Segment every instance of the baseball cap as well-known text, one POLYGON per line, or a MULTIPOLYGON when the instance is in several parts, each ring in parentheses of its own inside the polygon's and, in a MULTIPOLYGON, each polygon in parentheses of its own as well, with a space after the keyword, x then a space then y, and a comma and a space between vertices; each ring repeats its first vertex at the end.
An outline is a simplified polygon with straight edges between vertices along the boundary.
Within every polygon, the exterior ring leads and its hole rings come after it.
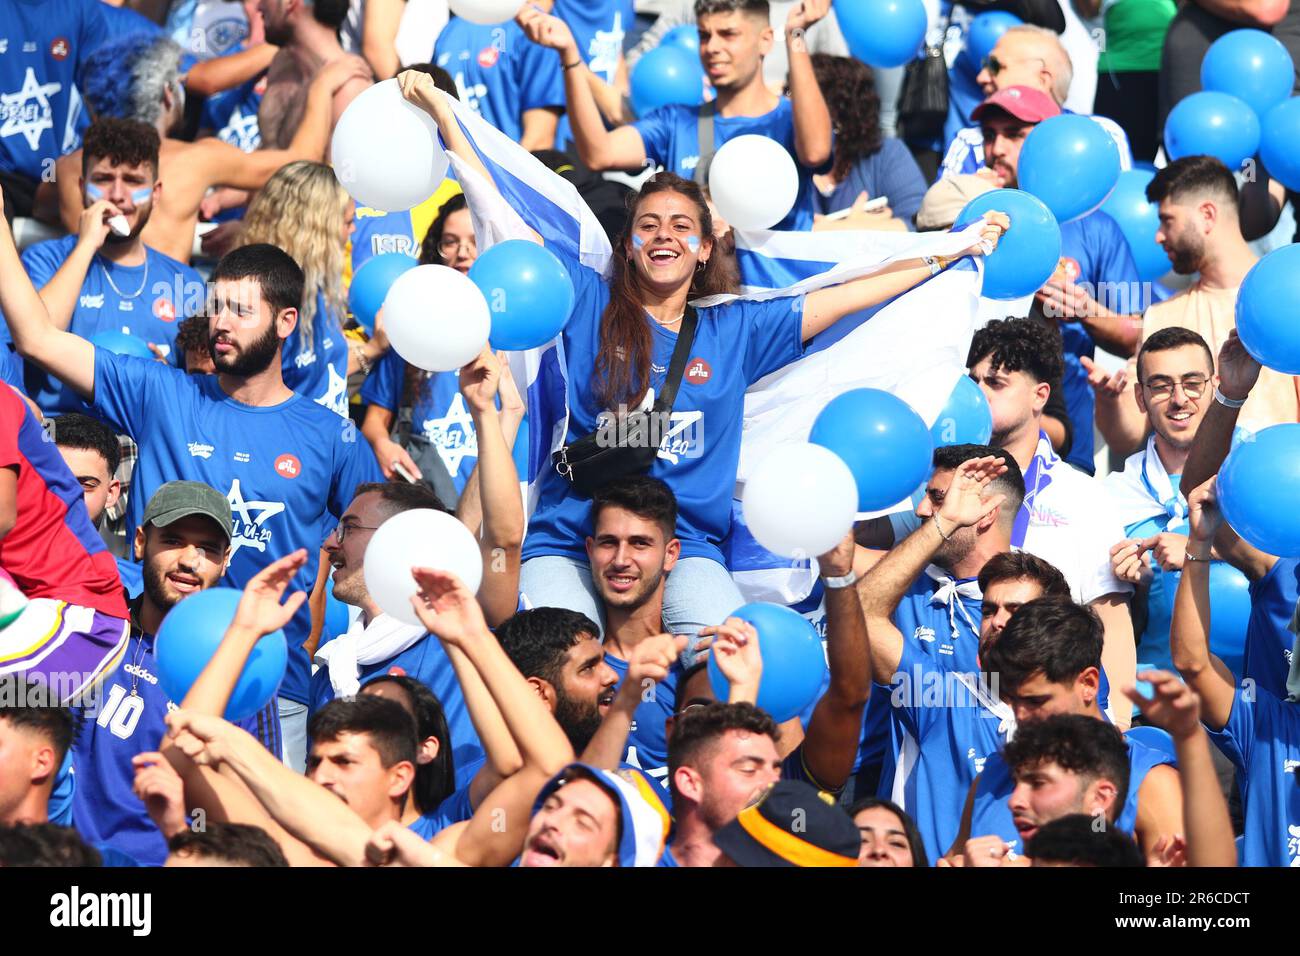
POLYGON ((758 802, 741 811, 738 817, 714 834, 714 844, 740 867, 857 867, 861 835, 851 819, 838 805, 833 797, 801 781, 783 780, 777 782, 758 802))
POLYGON ((917 229, 921 231, 932 230, 945 230, 952 226, 961 212, 970 201, 983 193, 996 188, 993 182, 981 176, 970 174, 958 174, 943 177, 927 190, 915 218, 917 229))
POLYGON ((621 824, 618 854, 620 867, 655 867, 662 854, 671 825, 671 818, 659 794, 663 790, 643 773, 633 768, 625 768, 615 771, 603 770, 578 761, 567 766, 547 782, 539 793, 534 806, 534 813, 539 811, 552 792, 574 779, 588 779, 604 789, 613 799, 619 811, 621 824))
POLYGON ((1060 108, 1052 98, 1044 92, 1027 86, 1013 86, 997 91, 972 110, 971 119, 976 122, 990 109, 999 109, 1026 123, 1037 123, 1060 114, 1060 108))
POLYGON ((185 517, 199 515, 208 517, 217 523, 228 540, 232 538, 232 517, 229 503, 225 496, 210 486, 200 482, 181 480, 175 480, 160 486, 149 500, 141 522, 142 526, 151 523, 158 527, 165 527, 185 517))

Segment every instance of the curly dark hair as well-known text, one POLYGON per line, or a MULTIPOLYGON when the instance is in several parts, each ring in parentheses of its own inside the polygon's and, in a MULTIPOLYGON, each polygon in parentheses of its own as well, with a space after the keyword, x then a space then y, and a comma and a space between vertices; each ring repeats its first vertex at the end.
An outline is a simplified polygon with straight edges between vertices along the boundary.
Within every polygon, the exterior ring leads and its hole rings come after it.
POLYGON ((262 828, 253 825, 210 821, 201 829, 183 829, 168 840, 169 853, 182 857, 193 857, 206 861, 219 861, 230 865, 252 867, 289 867, 288 862, 278 844, 262 828))
POLYGON ((98 867, 103 864, 99 850, 87 843, 76 830, 50 823, 18 824, 0 827, 0 867, 98 867))
POLYGON ((1003 748, 1002 754, 1007 766, 1015 778, 1039 766, 1051 763, 1090 782, 1106 778, 1113 783, 1118 794, 1107 816, 1112 821, 1118 819, 1126 801, 1131 771, 1127 747, 1123 736, 1117 728, 1103 720, 1076 714, 1058 714, 1048 717, 1024 722, 1018 726, 1015 737, 1003 748))
POLYGON ((880 128, 880 102, 871 68, 857 59, 818 53, 811 56, 814 71, 829 110, 835 136, 835 154, 831 178, 841 182, 859 160, 874 155, 882 148, 883 138, 880 128))
POLYGON ((1130 836, 1113 827, 1098 830, 1092 817, 1082 814, 1074 814, 1059 818, 1043 825, 1025 845, 1025 855, 1034 861, 1035 865, 1047 863, 1079 867, 1141 867, 1145 865, 1141 851, 1130 836))
POLYGON ((130 166, 149 165, 156 179, 159 167, 160 137, 155 129, 147 124, 133 119, 103 118, 95 121, 87 130, 83 139, 82 172, 86 176, 95 160, 106 159, 112 164, 130 166))
POLYGON ((992 368, 1012 372, 1025 372, 1036 381, 1058 387, 1064 372, 1063 344, 1059 331, 1037 319, 1025 317, 990 321, 986 326, 975 333, 968 355, 967 367, 971 369, 986 357, 990 357, 992 368))
POLYGON ((192 351, 204 354, 209 354, 209 339, 208 316, 199 314, 184 319, 178 324, 175 348, 183 357, 185 353, 192 351))
POLYGON ((681 806, 681 798, 676 789, 675 776, 678 768, 690 764, 711 750, 727 731, 736 730, 752 734, 769 736, 775 743, 780 741, 780 728, 768 713, 749 703, 728 703, 717 702, 683 712, 675 720, 668 743, 669 780, 674 805, 681 806))

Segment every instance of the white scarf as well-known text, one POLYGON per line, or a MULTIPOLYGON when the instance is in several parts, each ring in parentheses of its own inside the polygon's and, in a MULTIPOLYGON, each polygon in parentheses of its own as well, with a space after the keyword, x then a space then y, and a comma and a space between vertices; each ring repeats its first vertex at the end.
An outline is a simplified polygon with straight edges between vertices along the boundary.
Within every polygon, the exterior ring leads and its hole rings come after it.
POLYGON ((928 565, 925 570, 926 575, 939 585, 930 598, 931 606, 945 606, 948 611, 951 634, 954 642, 960 637, 955 618, 958 609, 972 631, 978 636, 980 629, 980 625, 973 621, 962 602, 957 600, 958 596, 979 600, 982 596, 977 579, 959 583, 938 566, 928 565))
POLYGON ((1126 528, 1151 518, 1167 517, 1164 530, 1173 530, 1182 526, 1187 519, 1188 513, 1186 499, 1178 488, 1174 486, 1157 452, 1154 435, 1149 437, 1145 448, 1127 458, 1123 473, 1113 473, 1105 479, 1106 487, 1122 524, 1126 528))
POLYGON ((360 666, 380 663, 402 653, 428 633, 422 626, 407 624, 387 614, 380 614, 367 625, 359 615, 345 633, 319 648, 314 657, 314 663, 328 668, 329 679, 336 697, 354 697, 360 688, 360 666))

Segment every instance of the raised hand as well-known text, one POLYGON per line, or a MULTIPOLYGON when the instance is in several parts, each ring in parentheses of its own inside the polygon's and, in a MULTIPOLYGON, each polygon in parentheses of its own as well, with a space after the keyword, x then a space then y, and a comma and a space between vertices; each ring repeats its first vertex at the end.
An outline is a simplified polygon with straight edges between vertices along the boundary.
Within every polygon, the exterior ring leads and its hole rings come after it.
POLYGON ((761 681, 763 663, 756 629, 749 623, 737 617, 728 617, 722 625, 701 628, 700 637, 712 637, 712 645, 710 649, 719 669, 729 682, 731 700, 755 701, 761 681))
POLYGON ((855 536, 851 528, 844 538, 830 551, 817 557, 820 572, 823 577, 844 577, 852 571, 855 552, 855 536))
POLYGON ((997 510, 1007 496, 1002 494, 986 496, 985 491, 988 485, 1007 470, 1004 457, 985 456, 964 462, 956 470, 939 512, 944 521, 953 527, 972 527, 997 510))
POLYGON ((981 230, 979 241, 960 255, 991 255, 995 250, 1002 235, 1009 231, 1011 224, 1008 214, 996 211, 990 211, 983 214, 984 224, 981 230))
POLYGON ((1238 338, 1237 331, 1233 329, 1221 347, 1218 359, 1219 388, 1224 397, 1233 400, 1245 400, 1258 379, 1262 366, 1246 350, 1238 338))
POLYGON ((1166 572, 1182 571, 1189 541, 1187 536, 1171 532, 1162 532, 1143 541, 1143 547, 1151 553, 1157 565, 1166 572))
POLYGON ((230 734, 238 729, 220 717, 179 709, 167 714, 168 737, 173 740, 178 749, 198 765, 215 767, 227 760, 232 752, 230 734))
POLYGON ((1182 834, 1162 835, 1146 854, 1146 866, 1151 867, 1159 867, 1163 868, 1184 867, 1188 865, 1186 853, 1187 845, 1186 840, 1182 834))
POLYGON ((556 50, 563 54, 566 61, 571 61, 571 57, 581 57, 576 41, 568 25, 560 18, 545 13, 530 5, 520 10, 515 19, 530 41, 544 47, 556 50))
POLYGON ((1153 577, 1153 571, 1149 563, 1144 559, 1146 551, 1142 539, 1124 539, 1110 549, 1110 558, 1112 573, 1120 580, 1135 585, 1147 584, 1153 577))
POLYGON ((481 352, 473 361, 462 368, 459 374, 459 384, 460 390, 471 410, 483 414, 495 411, 494 401, 499 389, 501 378, 501 364, 489 345, 485 344, 481 352))
POLYGON ((116 205, 106 199, 99 199, 83 210, 79 218, 78 233, 78 242, 97 250, 102 247, 110 231, 108 223, 110 218, 121 214, 116 205))
POLYGON ((454 122, 454 118, 444 94, 436 87, 431 76, 423 72, 415 70, 406 70, 399 73, 396 78, 403 97, 408 101, 424 110, 432 116, 440 127, 449 120, 454 122))
POLYGON ((501 404, 502 413, 510 412, 522 416, 526 410, 526 403, 513 376, 506 354, 503 350, 497 354, 497 358, 500 370, 498 386, 498 394, 501 404))
POLYGON ((390 820, 383 824, 373 832, 365 847, 365 865, 373 867, 385 866, 396 867, 423 867, 444 865, 448 856, 398 821, 390 820))
POLYGON ((1098 399, 1112 402, 1119 401, 1129 390, 1130 382, 1128 376, 1127 369, 1123 368, 1112 373, 1099 366, 1091 359, 1085 356, 1080 359, 1081 364, 1088 376, 1088 381, 1098 399))
POLYGON ((642 687, 647 680, 658 684, 668 676, 671 668, 688 644, 690 638, 664 633, 647 638, 638 643, 630 655, 626 683, 636 687, 642 687))
POLYGON ((300 549, 269 565, 252 578, 244 589, 231 627, 260 635, 269 634, 287 625, 307 597, 306 592, 298 591, 291 594, 282 605, 281 600, 299 570, 306 564, 307 549, 300 549))
POLYGON ((1133 686, 1124 688, 1125 695, 1134 702, 1149 721, 1170 733, 1175 739, 1184 740, 1201 733, 1201 708, 1199 696, 1175 674, 1161 670, 1147 670, 1137 674, 1138 679, 1150 683, 1152 690, 1151 700, 1141 696, 1133 686))
POLYGON ((157 752, 145 752, 132 757, 132 765, 135 771, 133 791, 144 804, 149 815, 164 837, 169 839, 186 828, 187 822, 183 780, 163 755, 157 752))
POLYGON ((830 8, 830 0, 803 0, 791 9, 787 17, 785 27, 788 38, 796 30, 805 30, 821 20, 826 16, 830 8))
POLYGON ((1199 551, 1212 545, 1215 536, 1224 521, 1217 502, 1217 475, 1197 487, 1188 497, 1190 534, 1188 545, 1199 551))
POLYGON ((477 599, 456 576, 446 571, 422 567, 412 568, 412 573, 420 589, 411 599, 419 619, 429 631, 445 643, 460 647, 484 636, 491 637, 477 599))

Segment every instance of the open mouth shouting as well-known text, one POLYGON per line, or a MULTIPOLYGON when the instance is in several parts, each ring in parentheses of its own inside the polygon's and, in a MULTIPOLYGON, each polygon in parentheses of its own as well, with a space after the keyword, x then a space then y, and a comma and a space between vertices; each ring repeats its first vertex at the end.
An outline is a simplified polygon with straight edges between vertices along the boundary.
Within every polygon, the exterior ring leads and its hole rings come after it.
POLYGON ((562 862, 563 853, 547 831, 541 831, 528 841, 521 859, 521 865, 527 867, 559 866, 562 862))

